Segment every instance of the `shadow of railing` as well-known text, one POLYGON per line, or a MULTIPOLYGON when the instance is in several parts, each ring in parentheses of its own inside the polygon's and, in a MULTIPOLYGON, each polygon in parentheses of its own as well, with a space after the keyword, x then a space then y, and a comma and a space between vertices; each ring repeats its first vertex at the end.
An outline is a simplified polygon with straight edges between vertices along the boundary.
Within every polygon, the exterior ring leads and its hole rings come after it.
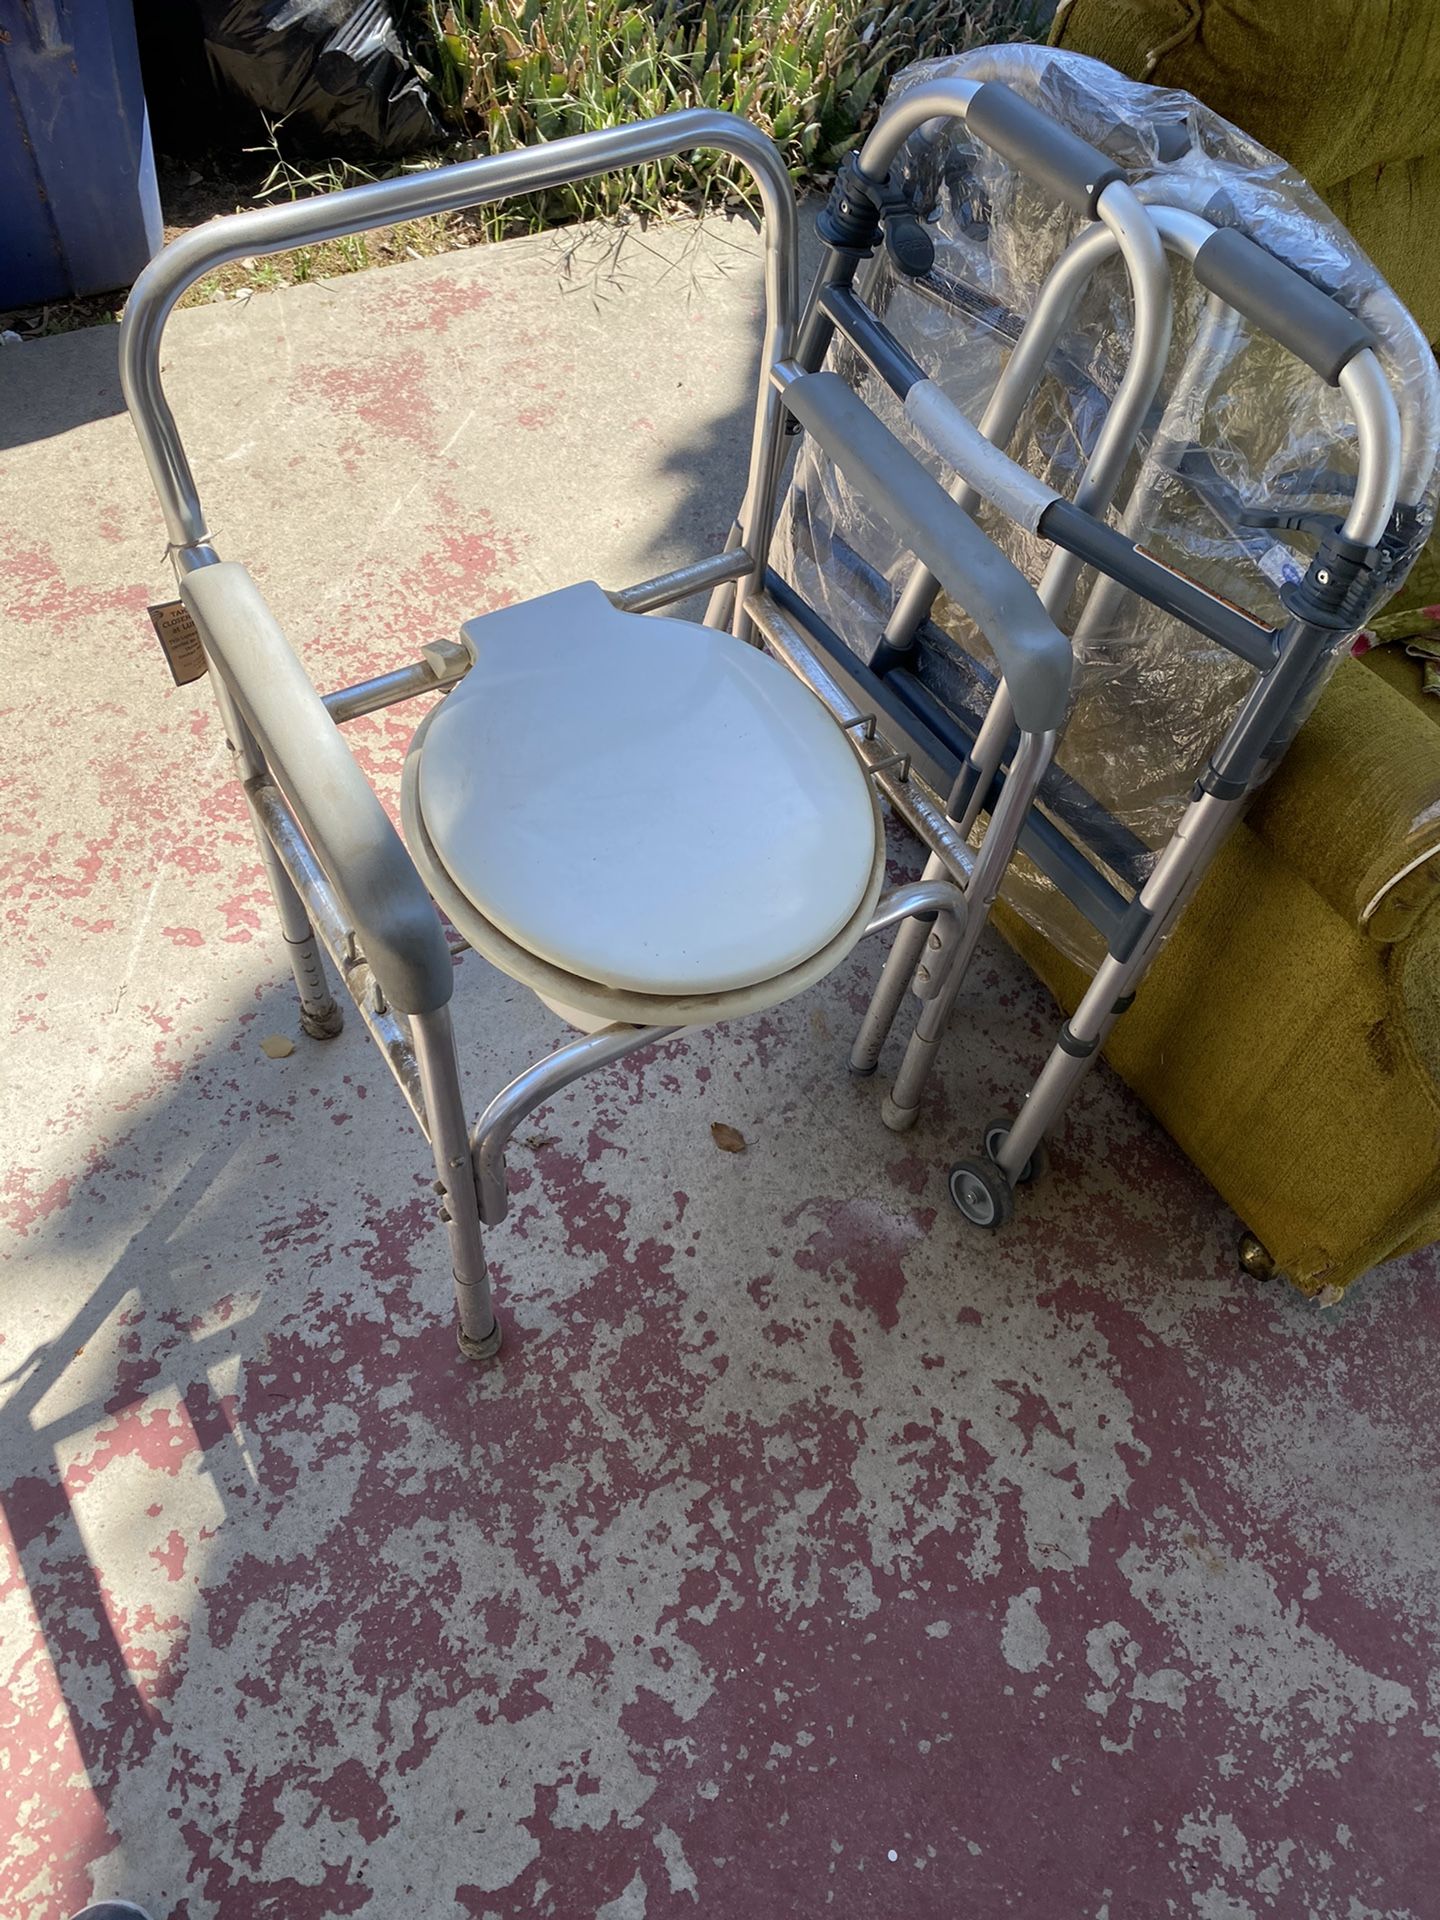
MULTIPOLYGON (((270 1527, 290 1462, 273 1452, 283 1419, 254 1433, 253 1401, 282 1407, 297 1392, 284 1363, 286 1324, 338 1270, 373 1273, 387 1217, 351 1187, 342 1208, 317 1152, 318 1190, 309 1198, 263 1185, 264 1173, 294 1161, 297 1127, 323 1150, 345 1103, 372 1107, 371 1136, 409 1116, 356 1019, 332 1046, 299 1040, 288 1091, 270 1095, 234 1059, 263 1033, 296 1026, 289 980, 275 979, 227 1016, 219 1008, 211 1042, 131 1125, 99 1088, 87 1110, 92 1138, 60 1201, 16 1243, 1 1354, 13 1355, 25 1339, 25 1286, 40 1316, 57 1295, 66 1301, 37 1343, 0 1378, 0 1512, 40 1643, 30 1656, 17 1647, 9 1726, 11 1753, 28 1752, 27 1787, 46 1811, 30 1816, 0 1871, 0 1909, 34 1920, 61 1920, 94 1897, 93 1868, 108 1892, 134 1898, 161 1920, 186 1910, 184 1885, 157 1886, 153 1858, 171 1831, 135 1832, 134 1811, 104 1832, 114 1800, 150 1767, 174 1732, 170 1704, 189 1667, 194 1611, 214 1604, 202 1573, 222 1528, 270 1527)), ((463 1397, 473 1374, 445 1334, 450 1292, 421 1140, 405 1135, 412 1152, 399 1173, 402 1235, 383 1258, 406 1283, 386 1292, 386 1319, 367 1326, 345 1355, 322 1353, 315 1387, 328 1405, 347 1399, 345 1370, 389 1332, 423 1330, 405 1364, 421 1399, 463 1397)))

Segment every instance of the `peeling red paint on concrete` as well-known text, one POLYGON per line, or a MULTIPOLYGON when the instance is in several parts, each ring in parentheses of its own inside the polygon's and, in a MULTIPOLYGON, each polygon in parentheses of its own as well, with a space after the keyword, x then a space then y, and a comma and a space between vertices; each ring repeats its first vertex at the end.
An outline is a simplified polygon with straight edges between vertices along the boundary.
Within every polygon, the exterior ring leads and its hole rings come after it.
POLYGON ((6 1172, 0 1185, 0 1203, 4 1204, 0 1216, 11 1231, 23 1235, 68 1204, 72 1186, 68 1178, 62 1177, 54 1180, 37 1192, 34 1187, 35 1169, 12 1168, 6 1172))
POLYGON ((427 278, 423 285, 406 284, 401 276, 381 274, 373 282, 373 311, 387 333, 423 335, 427 340, 448 334, 455 325, 482 316, 488 320, 485 310, 497 296, 496 291, 459 275, 441 274, 427 278))
POLYGON ((150 597, 141 585, 101 586, 68 581, 57 563, 52 547, 41 544, 31 547, 8 546, 0 556, 0 615, 13 622, 50 623, 53 637, 61 628, 60 623, 108 614, 143 616, 150 597))
POLYGON ((317 402, 338 417, 355 419, 371 430, 392 440, 426 446, 437 406, 427 378, 427 363, 419 350, 408 353, 392 354, 367 366, 344 362, 306 367, 296 377, 294 391, 300 402, 317 402))
MULTIPOLYGON (((1391 1783, 1426 1778, 1431 1617, 1417 1588, 1397 1636, 1384 1567, 1311 1544, 1324 1483, 1294 1485, 1290 1515, 1270 1513, 1235 1410, 1250 1390, 1343 1380, 1353 1419, 1405 1417, 1418 1469, 1439 1465, 1406 1317, 1420 1311, 1420 1266, 1387 1277, 1391 1307, 1326 1331, 1298 1301, 1249 1294, 1214 1265, 1225 1222, 1167 1148, 1147 1186, 1112 1188, 1102 1219, 1056 1185, 1039 1191, 1009 1238, 976 1246, 934 1202, 948 1153, 944 1135, 920 1134, 890 1178, 872 1108, 824 1121, 808 1007, 769 1022, 669 1044, 538 1115, 523 1233, 492 1236, 513 1338, 499 1370, 471 1372, 449 1346, 437 1223, 392 1097, 367 1124, 368 1150, 312 1195, 242 1183, 202 1232, 214 1306, 124 1315, 89 1403, 109 1407, 57 1479, 25 1475, 11 1489, 19 1598, 37 1611, 21 1722, 50 1754, 49 1719, 83 1727, 89 1790, 59 1793, 67 1733, 46 1761, 48 1894, 36 1901, 33 1857, 12 1856, 13 1898, 49 1920, 87 1895, 92 1874, 170 1914, 385 1912, 423 1892, 474 1914, 873 1912, 1242 1912, 1422 1912, 1432 1844, 1391 1783), (716 1188, 705 1146, 716 1085, 752 1144, 716 1188), (90 1516, 133 1513, 140 1564, 87 1587, 118 1551, 90 1516), (811 1183, 793 1218, 742 1197, 781 1171, 811 1183), (239 1390, 217 1401, 204 1370, 235 1353, 239 1390), (1172 1239, 1177 1217, 1200 1220, 1200 1268, 1172 1239), (235 1313, 235 1271, 265 1304, 235 1313), (146 1825, 152 1791, 178 1816, 146 1825)), ((301 1056, 303 1110, 339 1093, 364 1054, 301 1056)), ((229 1126, 290 1126, 292 1108, 249 1100, 229 1126)), ((1102 1127, 1154 1138, 1102 1084, 1102 1127)), ((1088 1121, 1066 1156, 1109 1181, 1088 1121)), ((209 1062, 198 1080, 212 1109, 224 1082, 209 1062)), ((838 1028, 851 985, 838 982, 825 1017, 838 1028)))

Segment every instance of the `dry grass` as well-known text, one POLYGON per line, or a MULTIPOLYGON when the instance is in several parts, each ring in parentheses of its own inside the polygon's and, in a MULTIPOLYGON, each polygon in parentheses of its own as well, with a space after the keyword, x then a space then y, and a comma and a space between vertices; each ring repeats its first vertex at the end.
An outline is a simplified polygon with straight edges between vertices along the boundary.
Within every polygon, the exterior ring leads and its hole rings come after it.
MULTIPOLYGON (((695 105, 731 110, 753 121, 776 139, 798 185, 821 186, 873 117, 893 74, 914 60, 1024 33, 1031 26, 1033 0, 656 0, 648 7, 601 0, 430 0, 432 82, 450 123, 499 151, 695 105)), ((608 217, 624 207, 659 212, 678 198, 706 201, 747 192, 744 171, 726 156, 706 153, 570 186, 511 206, 496 218, 501 230, 542 227, 578 217, 608 217)))
MULTIPOLYGON (((457 142, 452 149, 409 163, 424 167, 480 151, 503 150, 694 105, 723 107, 748 117, 776 138, 799 187, 823 187, 840 158, 865 132, 896 70, 916 59, 1024 34, 1032 28, 1036 0, 664 0, 638 8, 613 0, 413 0, 406 21, 457 142)), ((746 197, 746 176, 723 155, 699 155, 578 184, 497 209, 439 216, 270 258, 243 260, 201 280, 180 304, 193 306, 445 251, 503 234, 627 212, 658 216, 682 206, 710 207, 746 197)), ((160 177, 168 239, 219 213, 332 190, 373 177, 347 162, 301 164, 289 157, 282 126, 269 128, 266 145, 195 168, 168 168, 160 177)), ((30 337, 119 320, 125 295, 117 292, 0 312, 0 328, 30 337)))

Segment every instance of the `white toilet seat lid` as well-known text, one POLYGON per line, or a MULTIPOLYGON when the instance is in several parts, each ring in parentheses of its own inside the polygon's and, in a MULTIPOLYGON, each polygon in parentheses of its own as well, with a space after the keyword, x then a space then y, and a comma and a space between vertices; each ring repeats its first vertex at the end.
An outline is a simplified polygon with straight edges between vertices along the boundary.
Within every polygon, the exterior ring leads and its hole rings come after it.
POLYGON ((656 995, 723 992, 783 974, 822 948, 853 918, 870 883, 876 857, 876 814, 865 773, 847 739, 818 699, 782 666, 728 634, 676 620, 622 613, 590 582, 473 620, 465 629, 476 665, 426 725, 416 788, 426 836, 460 891, 508 938, 559 968, 607 986, 656 995))

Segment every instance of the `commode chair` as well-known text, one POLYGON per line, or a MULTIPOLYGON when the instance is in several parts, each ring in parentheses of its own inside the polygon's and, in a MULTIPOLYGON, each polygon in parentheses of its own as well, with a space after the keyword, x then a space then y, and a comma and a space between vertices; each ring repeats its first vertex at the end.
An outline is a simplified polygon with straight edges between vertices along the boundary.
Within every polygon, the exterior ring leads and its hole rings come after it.
POLYGON ((924 799, 909 797, 905 814, 934 843, 951 846, 959 873, 883 893, 884 841, 876 778, 905 776, 868 717, 853 711, 777 608, 769 652, 757 643, 768 539, 790 422, 816 433, 915 554, 971 606, 1012 675, 1015 706, 1037 772, 1066 709, 1071 650, 1015 567, 834 374, 796 364, 797 215, 786 170, 772 142, 732 115, 694 111, 216 221, 173 244, 140 277, 126 312, 121 346, 124 389, 164 511, 182 599, 195 620, 286 938, 306 1032, 321 1039, 341 1030, 319 950, 322 944, 431 1142, 451 1249, 462 1351, 485 1360, 500 1349, 481 1236, 506 1213, 505 1147, 523 1116, 581 1074, 684 1027, 750 1015, 801 992, 833 970, 864 934, 921 913, 946 930, 953 955, 973 947, 1025 811, 1021 780, 973 859, 924 799), (764 209, 766 323, 748 485, 726 552, 612 595, 584 582, 464 623, 462 638, 393 673, 321 698, 243 566, 218 559, 159 374, 162 329, 183 289, 222 262, 502 197, 703 146, 727 150, 751 171, 764 209), (454 966, 436 902, 469 945, 582 1031, 495 1096, 468 1132, 449 1011, 454 966), (451 688, 416 731, 404 772, 402 842, 339 732, 346 720, 423 692, 451 688), (713 592, 706 625, 665 618, 657 610, 704 589, 713 592))

